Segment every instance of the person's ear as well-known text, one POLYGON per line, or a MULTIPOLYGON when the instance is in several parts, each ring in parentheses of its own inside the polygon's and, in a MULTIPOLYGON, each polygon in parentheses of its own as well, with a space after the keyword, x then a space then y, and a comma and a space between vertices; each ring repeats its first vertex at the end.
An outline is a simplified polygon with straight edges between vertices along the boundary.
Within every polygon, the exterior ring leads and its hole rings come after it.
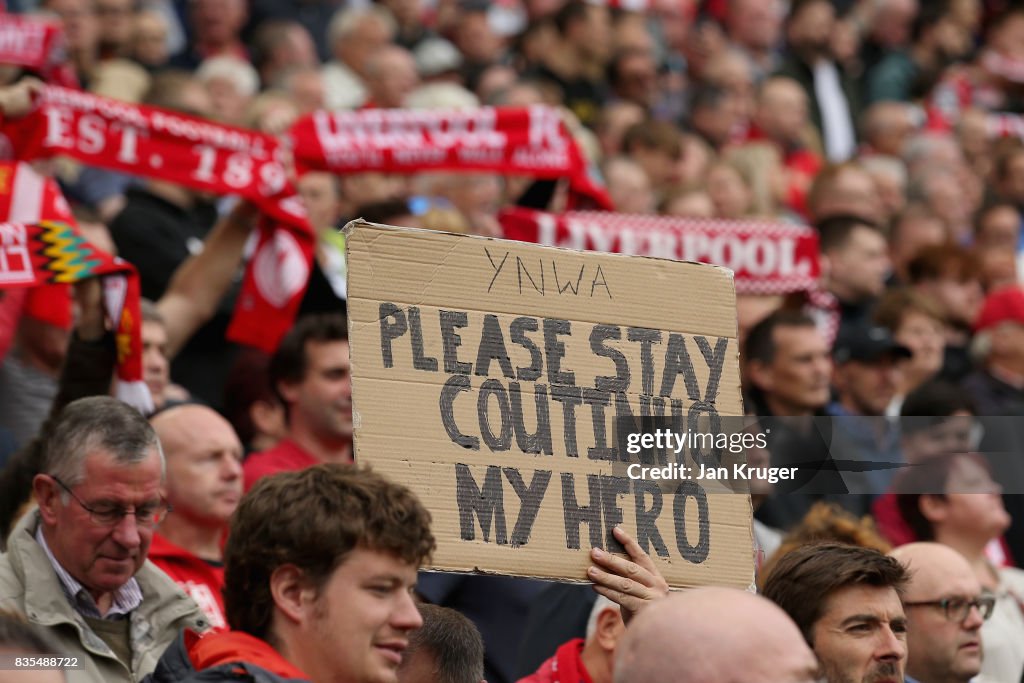
POLYGON ((948 507, 945 499, 938 496, 925 494, 920 496, 918 503, 919 509, 924 518, 934 525, 946 521, 948 514, 948 507))
POLYGON ((314 600, 314 591, 309 585, 304 573, 297 566, 290 564, 286 564, 275 569, 270 578, 270 592, 276 608, 290 621, 297 625, 306 622, 310 614, 314 600))
POLYGON ((624 631, 625 627, 619 609, 605 609, 598 616, 595 633, 596 640, 603 650, 610 652, 614 652, 618 641, 624 631))
POLYGON ((51 526, 57 522, 58 508, 62 506, 59 495, 62 491, 57 483, 47 474, 37 474, 33 479, 32 485, 33 493, 39 508, 41 517, 44 523, 51 526))

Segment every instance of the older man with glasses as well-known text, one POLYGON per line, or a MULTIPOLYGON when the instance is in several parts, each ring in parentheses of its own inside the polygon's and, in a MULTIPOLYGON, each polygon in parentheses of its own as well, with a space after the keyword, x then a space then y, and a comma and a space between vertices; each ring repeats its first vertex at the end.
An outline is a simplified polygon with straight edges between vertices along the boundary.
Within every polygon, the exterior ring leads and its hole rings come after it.
POLYGON ((904 544, 890 554, 906 567, 911 577, 905 590, 903 604, 908 617, 907 634, 908 656, 906 670, 908 683, 967 683, 981 672, 983 653, 981 627, 994 611, 995 597, 984 592, 970 565, 964 557, 948 546, 936 542, 904 544))
POLYGON ((162 494, 165 465, 156 434, 146 420, 130 406, 108 397, 91 397, 68 404, 47 440, 41 472, 32 481, 39 508, 23 518, 9 538, 7 554, 0 556, 0 608, 22 611, 29 621, 47 629, 56 640, 62 657, 72 658, 80 668, 67 670, 69 683, 100 681, 109 683, 137 681, 155 668, 158 658, 183 627, 203 631, 208 625, 198 607, 146 558, 156 525, 171 511, 162 494))

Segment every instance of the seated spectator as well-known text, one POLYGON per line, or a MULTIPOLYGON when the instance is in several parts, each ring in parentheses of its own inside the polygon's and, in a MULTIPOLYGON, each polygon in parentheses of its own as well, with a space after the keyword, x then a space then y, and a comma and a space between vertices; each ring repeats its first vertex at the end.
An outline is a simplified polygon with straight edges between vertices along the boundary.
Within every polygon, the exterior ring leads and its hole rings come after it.
POLYGON ((902 158, 905 144, 916 127, 913 106, 905 101, 877 101, 868 107, 861 119, 861 129, 863 154, 902 158))
POLYGON ((378 4, 365 7, 352 6, 338 11, 332 18, 327 28, 328 42, 334 58, 325 64, 322 69, 327 109, 356 109, 362 106, 368 97, 366 68, 369 57, 393 41, 397 29, 394 19, 388 10, 378 4))
POLYGON ((246 454, 267 450, 276 445, 287 434, 284 409, 269 383, 269 367, 270 357, 264 352, 254 349, 245 349, 239 353, 225 383, 224 396, 224 413, 242 442, 246 454))
POLYGON ((714 210, 714 217, 719 219, 738 220, 749 216, 753 208, 753 194, 745 176, 735 164, 722 160, 714 163, 709 167, 707 177, 707 193, 711 200, 714 210))
POLYGON ((896 391, 886 410, 886 415, 896 417, 905 397, 924 383, 937 376, 942 367, 944 346, 942 337, 944 322, 941 311, 931 299, 906 289, 896 289, 887 291, 875 309, 874 321, 890 331, 895 341, 910 350, 912 355, 900 362, 896 391))
POLYGON ((531 675, 521 679, 518 683, 577 683, 581 680, 588 680, 592 683, 612 683, 613 666, 617 644, 625 631, 618 605, 601 595, 596 601, 591 611, 585 638, 576 638, 561 645, 553 656, 542 664, 538 670, 531 675))
POLYGON ((993 201, 983 206, 977 213, 974 220, 974 246, 983 264, 990 259, 1000 259, 1007 263, 1002 281, 989 277, 986 282, 986 291, 992 291, 1020 282, 1024 273, 1024 255, 1018 252, 1021 230, 1021 215, 1016 206, 1006 202, 993 201))
POLYGON ((368 90, 368 97, 363 106, 367 108, 399 108, 404 106, 407 98, 419 84, 419 77, 414 58, 408 50, 397 46, 386 46, 373 53, 366 61, 366 83, 368 90))
POLYGON ((992 480, 988 464, 982 456, 968 453, 939 456, 925 465, 904 472, 896 488, 900 513, 920 541, 936 541, 964 555, 980 588, 996 596, 995 612, 982 628, 984 651, 981 673, 985 679, 996 681, 1016 681, 1024 672, 1024 653, 1018 645, 1024 638, 1024 611, 1020 599, 1024 594, 1024 571, 1010 567, 997 568, 986 555, 986 546, 1001 536, 1009 527, 1011 520, 1002 502, 1000 485, 992 480))
POLYGON ((398 670, 398 683, 486 683, 483 679, 484 645, 479 632, 470 620, 455 610, 428 604, 418 604, 417 608, 423 620, 423 625, 411 633, 407 650, 403 653, 402 662, 398 670))
POLYGON ((126 56, 129 50, 133 31, 133 18, 135 7, 135 0, 96 0, 94 5, 99 27, 99 55, 102 60, 117 58, 126 56))
POLYGON ((163 14, 156 10, 143 10, 135 14, 133 37, 130 55, 134 60, 149 70, 154 70, 165 66, 170 58, 168 47, 169 26, 167 20, 163 14))
POLYGON ((772 313, 752 327, 747 335, 742 355, 744 359, 743 376, 752 411, 763 417, 773 466, 803 465, 799 473, 801 479, 766 501, 758 511, 758 518, 769 526, 786 529, 798 523, 824 491, 846 491, 835 471, 818 468, 829 459, 829 435, 820 433, 814 418, 824 416, 823 410, 828 402, 832 368, 829 346, 813 319, 803 313, 783 309, 772 313), (807 493, 796 493, 804 487, 807 493), (805 487, 813 483, 813 489, 805 487))
POLYGON ((964 248, 951 244, 922 248, 907 266, 910 287, 914 290, 931 298, 940 306, 946 323, 944 336, 946 347, 942 377, 952 381, 959 381, 969 372, 971 366, 967 351, 972 328, 979 313, 984 297, 979 279, 980 266, 975 255, 964 248))
MULTIPOLYGON (((20 615, 0 610, 0 655, 7 663, 10 656, 32 656, 47 655, 56 657, 63 655, 47 634, 37 627, 30 624, 20 615)), ((61 669, 52 669, 48 670, 12 669, 8 666, 4 673, 5 683, 64 683, 65 677, 61 669)))
POLYGON ((626 631, 621 640, 614 670, 614 683, 700 683, 734 681, 749 683, 810 683, 816 679, 818 666, 810 649, 803 643, 798 629, 783 612, 764 598, 737 590, 721 588, 695 588, 660 601, 644 611, 626 631))
POLYGON ((852 681, 872 681, 898 683, 902 681, 907 654, 906 634, 908 622, 900 599, 909 577, 906 569, 894 559, 869 548, 826 543, 803 546, 784 555, 764 581, 763 595, 777 604, 793 619, 818 658, 826 683, 848 683, 852 681))
MULTIPOLYGON (((604 73, 613 51, 612 30, 609 7, 593 5, 577 0, 573 0, 564 4, 555 15, 554 22, 559 38, 542 56, 542 64, 536 71, 535 76, 561 89, 563 102, 584 125, 592 126, 609 95, 604 73)), ((466 53, 469 42, 457 36, 456 43, 466 53)))
POLYGON ((251 42, 253 65, 258 71, 260 81, 264 87, 278 87, 286 73, 297 68, 314 68, 318 66, 316 47, 310 34, 300 22, 286 19, 270 19, 261 22, 255 32, 251 42))
POLYGON ((232 56, 249 62, 248 49, 239 37, 248 17, 248 4, 242 0, 194 0, 188 4, 187 15, 191 38, 188 48, 172 58, 172 62, 175 67, 191 70, 196 68, 205 59, 220 56, 232 56))
POLYGON ((278 472, 302 469, 323 462, 352 462, 352 446, 351 380, 349 374, 349 350, 345 316, 324 314, 302 317, 282 340, 270 363, 270 384, 284 406, 288 430, 287 437, 271 449, 249 456, 244 465, 246 491, 250 489, 261 477, 278 472))
POLYGON ((723 159, 738 170, 750 192, 751 200, 748 215, 753 218, 771 221, 779 220, 786 197, 783 182, 784 171, 779 150, 769 143, 752 142, 729 150, 723 155, 723 159))
POLYGON ((184 632, 164 654, 151 680, 158 683, 237 680, 239 670, 255 680, 349 681, 353 683, 395 682, 412 633, 424 623, 412 596, 418 566, 429 558, 436 544, 430 530, 430 514, 410 491, 368 470, 334 465, 321 465, 300 471, 265 478, 241 500, 225 550, 225 607, 231 630, 196 638, 194 633, 184 632))
POLYGON ((815 177, 808 192, 807 204, 809 215, 812 221, 817 222, 836 215, 857 215, 870 222, 880 221, 884 216, 884 208, 878 195, 874 180, 860 165, 854 162, 825 166, 815 177))
POLYGON ((990 294, 984 301, 975 323, 976 335, 973 344, 978 349, 982 362, 982 367, 964 379, 964 387, 978 408, 980 415, 1001 416, 1024 415, 1024 393, 1021 389, 1021 381, 1024 375, 1024 290, 1020 286, 1012 286, 990 294))
POLYGON ((625 131, 622 141, 622 152, 643 167, 657 196, 661 198, 679 182, 678 165, 682 155, 682 138, 678 128, 666 122, 649 121, 633 125, 625 131))
POLYGON ((896 157, 878 155, 866 157, 860 160, 860 164, 872 178, 876 186, 882 210, 881 223, 884 227, 890 225, 893 219, 898 216, 905 206, 908 198, 907 193, 908 180, 906 168, 902 161, 896 157))
POLYGON ((949 547, 936 543, 914 543, 895 549, 891 554, 909 571, 910 577, 903 599, 904 608, 913 616, 908 621, 907 641, 908 655, 906 670, 907 680, 919 683, 945 682, 954 683, 968 683, 981 671, 984 652, 981 630, 984 623, 990 616, 995 602, 993 597, 984 593, 970 566, 962 555, 949 547))
POLYGON ((839 324, 838 337, 843 337, 869 323, 875 304, 884 291, 891 268, 886 239, 878 224, 868 221, 856 214, 834 214, 816 224, 819 233, 823 266, 823 287, 838 300, 839 324))
POLYGON ((654 212, 655 198, 648 178, 643 168, 631 159, 624 157, 614 157, 609 159, 604 163, 602 168, 609 194, 616 211, 621 213, 650 214, 654 212))
POLYGON ((169 510, 160 492, 163 485, 163 459, 155 433, 139 412, 108 396, 77 400, 64 409, 48 437, 41 471, 32 482, 39 508, 22 519, 12 533, 6 554, 0 556, 0 608, 22 611, 33 623, 44 625, 57 642, 62 656, 77 657, 82 669, 69 671, 71 681, 135 682, 154 668, 158 658, 182 628, 204 629, 209 625, 196 605, 146 558, 155 528, 169 510))
POLYGON ((754 118, 748 136, 749 140, 766 140, 776 146, 780 154, 785 174, 781 184, 784 192, 784 202, 788 207, 802 215, 807 215, 807 193, 815 176, 823 165, 822 158, 807 145, 809 121, 807 95, 796 80, 781 76, 766 79, 760 86, 754 118))
POLYGON ((699 84, 690 95, 690 121, 694 131, 714 150, 720 151, 732 140, 736 130, 746 122, 742 120, 739 101, 727 89, 711 84, 699 84))
POLYGON ((919 202, 909 202, 902 211, 890 222, 889 241, 889 252, 893 267, 894 278, 901 284, 909 284, 909 263, 926 247, 942 245, 949 241, 947 230, 942 220, 923 204, 919 202))
POLYGON ((640 106, 633 102, 615 101, 603 106, 594 124, 594 130, 597 136, 601 152, 602 159, 606 160, 620 153, 625 132, 634 125, 643 122, 647 116, 647 112, 640 106))
POLYGON ((167 462, 166 482, 167 500, 175 512, 161 523, 158 533, 154 534, 149 558, 167 574, 200 606, 213 628, 227 628, 222 599, 223 579, 223 542, 227 535, 228 523, 242 495, 242 446, 230 424, 212 409, 196 404, 186 404, 164 410, 153 417, 151 423, 159 438, 167 462))
POLYGON ((898 390, 899 363, 911 357, 911 351, 894 340, 886 327, 864 325, 850 328, 841 333, 833 349, 834 368, 833 385, 836 391, 836 400, 825 409, 833 418, 831 452, 836 459, 847 464, 860 463, 867 468, 845 467, 842 476, 850 494, 841 498, 841 504, 856 514, 868 514, 872 499, 887 489, 894 473, 885 465, 893 466, 901 462, 898 427, 885 417, 885 412, 898 390))

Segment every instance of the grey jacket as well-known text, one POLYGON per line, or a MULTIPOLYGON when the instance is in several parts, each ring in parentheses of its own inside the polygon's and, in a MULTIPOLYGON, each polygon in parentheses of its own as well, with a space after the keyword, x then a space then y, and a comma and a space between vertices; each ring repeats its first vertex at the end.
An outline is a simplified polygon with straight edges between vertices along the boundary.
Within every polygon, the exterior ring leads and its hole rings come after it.
POLYGON ((143 603, 130 614, 131 670, 118 660, 107 644, 95 634, 66 598, 59 579, 42 547, 36 541, 34 535, 40 522, 39 511, 34 509, 20 521, 9 538, 7 552, 0 556, 0 608, 23 613, 33 623, 45 628, 58 644, 60 657, 77 657, 81 668, 65 671, 68 683, 135 683, 154 670, 160 657, 182 629, 204 630, 209 626, 199 607, 159 569, 147 560, 135 576, 143 593, 143 603))

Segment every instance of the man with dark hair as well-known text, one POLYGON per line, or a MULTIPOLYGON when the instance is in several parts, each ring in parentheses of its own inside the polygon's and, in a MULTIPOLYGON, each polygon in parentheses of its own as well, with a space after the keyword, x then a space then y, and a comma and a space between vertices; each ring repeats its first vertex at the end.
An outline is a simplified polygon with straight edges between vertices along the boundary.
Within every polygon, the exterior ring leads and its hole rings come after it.
POLYGON ((668 122, 648 120, 631 126, 623 133, 622 152, 643 168, 658 198, 662 197, 675 185, 679 178, 679 162, 682 157, 683 138, 678 128, 668 122))
POLYGON ((70 682, 134 682, 153 669, 159 656, 182 628, 205 629, 208 624, 197 607, 147 557, 155 527, 169 511, 161 492, 164 484, 164 461, 155 432, 141 415, 128 405, 107 396, 76 400, 65 408, 49 435, 41 469, 32 482, 39 509, 25 516, 12 533, 6 555, 0 555, 0 608, 21 611, 34 623, 42 625, 55 637, 62 656, 77 657, 82 668, 68 671, 70 682))
POLYGON ((225 606, 231 630, 197 639, 187 631, 168 649, 152 678, 155 683, 213 681, 345 681, 349 683, 395 683, 411 635, 423 622, 412 596, 419 567, 435 549, 429 513, 410 491, 369 470, 334 464, 323 464, 295 472, 285 472, 262 479, 240 502, 225 550, 225 606))
POLYGON ((820 240, 823 270, 825 274, 823 287, 838 300, 840 324, 839 337, 850 334, 852 330, 867 323, 877 298, 884 292, 891 269, 887 240, 875 223, 856 215, 842 214, 828 217, 817 224, 820 240))
POLYGON ((787 528, 800 521, 818 495, 842 485, 834 471, 818 471, 829 458, 828 447, 830 435, 819 431, 828 426, 823 412, 829 398, 832 365, 828 344, 812 318, 802 312, 783 309, 771 314, 750 330, 742 353, 749 403, 757 415, 763 417, 772 466, 797 466, 799 480, 781 492, 787 495, 769 497, 758 511, 758 518, 770 527, 787 528), (814 480, 814 487, 799 494, 794 493, 814 480))
POLYGON ((791 4, 785 27, 787 54, 779 69, 779 73, 797 80, 808 94, 812 121, 820 132, 828 161, 842 162, 853 156, 856 150, 856 133, 854 125, 860 114, 860 98, 858 84, 833 55, 833 37, 836 21, 834 5, 828 0, 795 0, 791 4))
POLYGON ((902 683, 907 651, 906 639, 907 621, 901 601, 902 592, 909 579, 907 570, 897 561, 874 550, 856 546, 827 543, 803 546, 784 555, 766 579, 762 594, 777 604, 794 620, 818 658, 828 683, 902 683))
POLYGON ((411 634, 408 647, 398 671, 398 683, 484 683, 484 644, 478 629, 469 619, 454 609, 424 603, 417 605, 424 624, 411 634))
POLYGON ((606 6, 572 0, 563 5, 554 17, 554 23, 560 39, 543 54, 543 62, 532 75, 543 81, 551 83, 561 89, 563 102, 580 120, 584 125, 593 125, 602 106, 608 98, 608 89, 605 80, 605 69, 612 55, 613 44, 610 11, 606 6))
POLYGON ((352 462, 352 448, 351 383, 349 373, 349 349, 346 318, 340 314, 318 314, 302 317, 284 338, 271 360, 269 369, 271 386, 285 407, 289 434, 272 449, 249 456, 244 465, 246 491, 260 478, 276 472, 300 469, 323 462, 352 462))

